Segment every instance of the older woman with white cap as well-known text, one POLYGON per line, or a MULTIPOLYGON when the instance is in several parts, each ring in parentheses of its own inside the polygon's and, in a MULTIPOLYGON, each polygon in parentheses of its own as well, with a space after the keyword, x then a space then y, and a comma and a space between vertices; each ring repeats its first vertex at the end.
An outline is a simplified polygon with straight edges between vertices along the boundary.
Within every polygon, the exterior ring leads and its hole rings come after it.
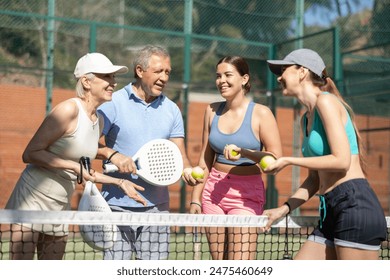
MULTIPOLYGON (((145 202, 136 191, 144 189, 129 181, 108 176, 98 172, 88 172, 80 167, 79 160, 83 156, 92 159, 96 157, 99 139, 101 135, 103 121, 97 113, 97 108, 103 103, 111 100, 114 89, 116 85, 115 74, 128 72, 128 67, 115 65, 105 56, 99 53, 88 53, 79 59, 75 68, 74 75, 77 80, 76 90, 77 97, 66 100, 54 107, 44 120, 28 144, 23 154, 23 161, 28 164, 22 173, 6 205, 6 209, 53 211, 69 210, 71 198, 75 188, 77 179, 81 182, 91 181, 101 183, 109 183, 117 185, 130 197, 144 204, 145 202)), ((66 225, 47 225, 13 224, 11 230, 12 234, 10 242, 10 259, 33 259, 36 249, 38 259, 62 259, 67 241, 68 229, 66 225)))
POLYGON ((360 136, 355 124, 353 110, 343 99, 331 78, 328 77, 323 59, 314 51, 309 49, 299 49, 290 53, 282 60, 267 60, 268 64, 271 71, 278 76, 277 80, 281 85, 283 95, 295 97, 306 109, 301 122, 303 135, 302 150, 303 157, 281 157, 267 167, 264 172, 275 174, 287 166, 292 165, 303 167, 309 170, 307 177, 295 193, 279 208, 265 210, 263 214, 269 216, 269 221, 265 229, 269 230, 272 222, 288 214, 318 193, 320 200, 320 221, 294 259, 377 259, 381 243, 386 238, 386 223, 383 210, 374 192, 365 177, 360 136))

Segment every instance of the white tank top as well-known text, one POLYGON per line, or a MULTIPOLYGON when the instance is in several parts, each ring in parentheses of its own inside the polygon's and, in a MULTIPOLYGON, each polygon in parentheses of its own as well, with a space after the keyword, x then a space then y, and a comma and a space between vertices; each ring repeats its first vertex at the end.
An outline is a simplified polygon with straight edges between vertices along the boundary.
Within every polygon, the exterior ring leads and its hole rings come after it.
POLYGON ((79 109, 78 120, 77 125, 75 131, 71 134, 60 138, 49 147, 49 151, 66 159, 70 159, 78 162, 80 157, 84 156, 93 159, 96 157, 98 147, 98 143, 100 135, 99 121, 98 119, 94 122, 92 122, 85 112, 80 100, 77 98, 73 98, 77 105, 79 109))
MULTIPOLYGON (((82 106, 81 101, 77 98, 73 98, 79 109, 77 125, 73 133, 60 138, 50 146, 48 150, 64 159, 69 159, 78 162, 81 156, 88 157, 92 160, 95 158, 97 153, 100 134, 99 119, 94 122, 88 117, 82 106)), ((77 176, 73 172, 60 169, 53 169, 54 172, 64 178, 72 180, 76 180, 77 176)))
MULTIPOLYGON (((95 158, 97 153, 100 134, 99 119, 95 122, 92 122, 82 107, 81 102, 78 98, 73 98, 79 109, 77 124, 75 131, 71 134, 60 138, 49 147, 48 150, 62 158, 72 160, 78 163, 81 156, 90 157, 91 160, 95 158)), ((53 168, 45 168, 29 164, 24 173, 23 174, 23 180, 19 180, 25 183, 47 196, 66 203, 69 203, 75 188, 77 176, 73 171, 53 168)))

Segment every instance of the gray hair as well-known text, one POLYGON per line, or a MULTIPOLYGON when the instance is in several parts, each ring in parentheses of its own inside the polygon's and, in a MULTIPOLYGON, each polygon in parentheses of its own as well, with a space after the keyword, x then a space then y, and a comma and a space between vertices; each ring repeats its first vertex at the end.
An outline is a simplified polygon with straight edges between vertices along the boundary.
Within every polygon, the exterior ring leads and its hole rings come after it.
POLYGON ((84 98, 85 96, 85 92, 84 87, 81 81, 84 76, 89 80, 93 81, 92 80, 96 77, 93 73, 88 73, 78 79, 77 82, 75 90, 76 90, 76 96, 80 98, 84 98))
POLYGON ((145 71, 149 66, 149 62, 152 55, 156 55, 164 57, 170 57, 169 53, 168 52, 165 48, 158 46, 148 45, 138 51, 133 62, 134 78, 139 78, 136 72, 136 68, 139 64, 145 71))

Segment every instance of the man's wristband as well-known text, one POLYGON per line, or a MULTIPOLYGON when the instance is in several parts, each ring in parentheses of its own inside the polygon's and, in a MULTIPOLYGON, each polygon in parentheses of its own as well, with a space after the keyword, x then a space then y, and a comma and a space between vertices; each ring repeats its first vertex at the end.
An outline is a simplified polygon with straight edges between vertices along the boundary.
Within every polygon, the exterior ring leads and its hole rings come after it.
POLYGON ((110 162, 112 158, 115 154, 120 153, 117 151, 115 151, 108 157, 107 162, 110 162))
POLYGON ((289 215, 291 212, 291 208, 290 204, 286 201, 286 203, 285 201, 283 205, 286 205, 288 207, 288 211, 287 215, 289 215))

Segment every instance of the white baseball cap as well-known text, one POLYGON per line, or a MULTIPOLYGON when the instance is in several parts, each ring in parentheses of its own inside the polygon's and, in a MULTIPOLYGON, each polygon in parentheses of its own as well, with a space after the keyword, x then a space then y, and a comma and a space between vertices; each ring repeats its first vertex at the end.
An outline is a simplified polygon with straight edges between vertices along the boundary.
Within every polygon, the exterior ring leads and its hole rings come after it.
POLYGON ((316 74, 320 77, 322 77, 322 73, 325 68, 325 64, 321 57, 320 57, 318 53, 310 49, 298 49, 291 52, 282 60, 267 60, 268 65, 271 71, 275 74, 279 76, 282 74, 282 66, 288 65, 292 65, 296 64, 304 67, 310 70, 316 74))
POLYGON ((127 73, 129 68, 125 66, 115 65, 104 55, 100 53, 88 53, 81 57, 78 61, 75 68, 74 73, 75 78, 78 79, 84 75, 88 73, 108 74, 113 73, 127 73))

